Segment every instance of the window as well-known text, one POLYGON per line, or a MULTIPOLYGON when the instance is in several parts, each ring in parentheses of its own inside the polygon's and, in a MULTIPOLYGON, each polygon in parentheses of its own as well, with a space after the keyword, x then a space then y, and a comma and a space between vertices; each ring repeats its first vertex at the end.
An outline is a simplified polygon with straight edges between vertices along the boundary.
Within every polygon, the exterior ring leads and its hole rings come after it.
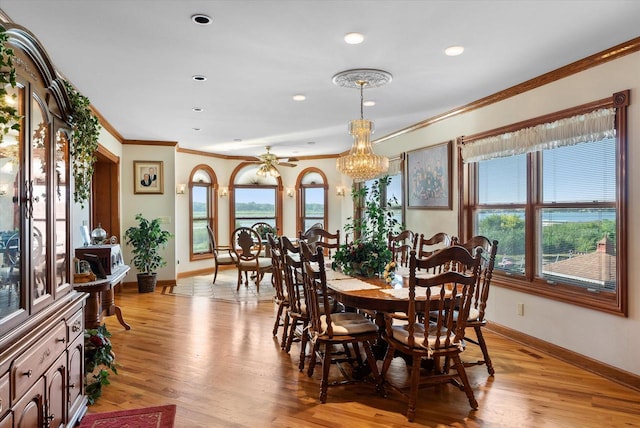
POLYGON ((238 166, 232 175, 233 187, 231 193, 233 198, 230 205, 231 212, 232 230, 238 227, 250 227, 258 222, 265 222, 279 230, 282 226, 279 214, 281 210, 281 199, 282 187, 279 179, 268 175, 264 177, 255 174, 260 165, 244 165, 238 166))
MULTIPOLYGON (((403 169, 403 159, 397 158, 391 160, 387 175, 389 180, 387 187, 382 189, 381 208, 386 210, 391 213, 392 218, 400 225, 404 225, 404 207, 403 188, 404 189, 402 167, 403 169)), ((363 183, 367 190, 367 195, 370 194, 372 186, 377 179, 372 179, 363 183)), ((362 208, 359 209, 359 217, 363 216, 362 208)), ((364 204, 364 201, 359 202, 364 204)))
POLYGON ((199 165, 192 171, 189 184, 190 192, 190 232, 191 252, 190 256, 191 260, 212 257, 212 250, 210 245, 206 226, 209 225, 216 231, 215 200, 215 189, 216 179, 215 174, 209 166, 205 165, 199 165))
POLYGON ((316 223, 321 223, 323 228, 327 229, 328 225, 327 210, 327 181, 323 172, 315 168, 308 168, 301 172, 298 178, 297 186, 299 194, 297 222, 297 230, 304 232, 316 223))
POLYGON ((461 227, 467 237, 479 234, 499 241, 495 271, 497 284, 608 312, 626 315, 626 274, 624 269, 626 252, 624 217, 626 199, 618 196, 626 194, 626 134, 625 123, 627 96, 616 106, 611 98, 515 126, 498 134, 485 133, 481 138, 465 137, 462 142, 462 158, 466 163, 465 174, 469 185, 461 184, 462 205, 464 209, 461 227))

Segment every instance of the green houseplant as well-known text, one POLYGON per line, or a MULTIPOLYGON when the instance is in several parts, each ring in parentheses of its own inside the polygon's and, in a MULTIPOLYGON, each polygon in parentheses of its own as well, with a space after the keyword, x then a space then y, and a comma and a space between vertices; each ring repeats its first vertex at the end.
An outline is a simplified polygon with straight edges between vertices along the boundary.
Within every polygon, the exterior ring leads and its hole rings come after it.
POLYGON ((364 185, 358 189, 352 187, 352 196, 355 205, 360 201, 364 201, 363 214, 360 218, 349 217, 350 222, 344 226, 346 234, 353 233, 354 240, 341 245, 334 255, 332 263, 332 269, 340 268, 344 273, 368 276, 380 275, 393 256, 387 245, 387 239, 389 231, 395 233, 399 231, 401 226, 389 209, 391 205, 390 201, 382 202, 385 191, 391 180, 389 176, 384 176, 374 181, 369 192, 364 185))
POLYGON ((98 148, 98 142, 100 130, 99 120, 90 108, 90 101, 87 97, 82 95, 68 82, 64 81, 64 86, 70 101, 71 107, 72 141, 70 147, 70 153, 73 164, 74 186, 74 201, 84 206, 84 202, 89 200, 91 188, 91 181, 96 160, 95 154, 98 148))
POLYGON ((138 283, 138 288, 141 293, 154 291, 157 281, 157 275, 154 270, 165 265, 166 262, 159 252, 160 248, 165 248, 169 240, 173 235, 167 231, 162 230, 159 219, 148 220, 139 213, 134 217, 138 222, 138 226, 129 227, 125 232, 126 244, 133 247, 132 251, 133 255, 132 262, 139 272, 137 275, 138 283))
POLYGON ((109 379, 110 370, 117 375, 117 367, 110 339, 111 335, 104 324, 95 329, 86 329, 84 334, 85 348, 84 356, 85 366, 85 390, 89 404, 93 404, 101 395, 103 386, 110 384, 109 379))

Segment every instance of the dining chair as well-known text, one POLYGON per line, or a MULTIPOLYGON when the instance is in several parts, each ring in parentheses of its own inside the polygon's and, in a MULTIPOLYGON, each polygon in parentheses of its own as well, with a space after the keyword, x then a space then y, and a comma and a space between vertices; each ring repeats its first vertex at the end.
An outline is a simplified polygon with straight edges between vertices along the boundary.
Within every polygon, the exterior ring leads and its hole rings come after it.
POLYGON ((495 371, 493 367, 482 331, 482 327, 486 326, 485 312, 488 299, 493 270, 498 247, 498 240, 491 241, 486 237, 478 235, 471 238, 464 243, 459 244, 472 253, 476 248, 482 248, 482 253, 481 268, 476 285, 468 317, 466 321, 466 328, 473 328, 476 336, 476 340, 472 339, 465 335, 465 340, 479 346, 483 355, 483 360, 479 360, 475 362, 464 362, 465 366, 486 365, 489 374, 494 375, 495 371))
POLYGON ((420 234, 416 251, 417 251, 417 257, 422 258, 427 257, 431 255, 437 250, 451 245, 452 241, 451 237, 447 234, 443 232, 439 232, 429 238, 425 238, 424 234, 420 234))
POLYGON ((464 350, 464 331, 480 266, 480 249, 473 257, 466 248, 459 246, 451 246, 436 252, 428 258, 418 259, 414 250, 410 253, 409 268, 409 298, 407 304, 407 320, 403 323, 394 322, 391 317, 386 318, 386 332, 384 338, 388 345, 382 368, 382 375, 385 383, 403 394, 408 399, 407 418, 411 423, 415 417, 418 390, 421 385, 430 385, 444 383, 452 383, 465 392, 470 405, 473 409, 477 409, 478 405, 459 354, 464 350), (408 394, 405 386, 392 383, 385 378, 396 353, 410 361, 408 394), (425 306, 437 315, 434 319, 428 319, 425 323, 417 322, 416 315, 420 305, 425 306), (424 271, 440 272, 434 275, 416 277, 417 269, 424 271), (446 363, 442 368, 438 363, 442 358, 453 363, 451 367, 446 363), (453 270, 449 268, 454 265, 467 267, 465 269, 453 270), (430 360, 431 364, 422 365, 422 360, 430 360))
POLYGON ((418 243, 418 235, 410 230, 404 230, 397 234, 388 233, 388 247, 392 254, 392 261, 395 261, 397 265, 405 267, 408 266, 408 261, 409 255, 412 250, 415 251, 418 243))
POLYGON ((295 338, 296 329, 301 323, 303 330, 308 325, 308 319, 304 302, 304 296, 302 288, 302 263, 300 257, 300 248, 292 244, 288 237, 284 236, 281 239, 283 262, 283 276, 285 287, 289 302, 289 305, 285 313, 284 324, 284 330, 281 344, 281 348, 288 353, 295 338))
POLYGON ((378 328, 374 323, 360 314, 351 312, 332 313, 325 309, 332 306, 327 289, 323 251, 321 247, 316 247, 316 253, 317 263, 313 263, 305 256, 306 250, 302 249, 304 269, 304 283, 307 306, 309 314, 309 326, 305 333, 312 348, 310 360, 307 372, 309 378, 313 376, 316 363, 318 359, 322 366, 319 398, 321 403, 326 403, 328 387, 363 381, 352 376, 340 365, 340 372, 345 376, 344 380, 329 382, 330 364, 349 364, 353 370, 361 370, 364 363, 360 351, 359 343, 363 345, 368 366, 374 378, 377 391, 382 392, 382 379, 379 373, 372 350, 371 345, 378 337, 378 328), (346 351, 336 352, 336 346, 341 347, 346 351))
POLYGON ((325 254, 331 257, 333 250, 337 250, 340 246, 340 232, 338 229, 334 234, 322 228, 313 228, 308 230, 308 233, 299 235, 299 240, 304 241, 311 246, 312 250, 316 247, 322 247, 325 254))
POLYGON ((214 258, 215 269, 213 281, 212 283, 215 284, 219 268, 219 266, 230 265, 237 265, 237 258, 230 246, 221 246, 217 245, 217 244, 214 232, 211 226, 207 225, 207 229, 210 246, 211 247, 214 258))
POLYGON ((258 292, 261 279, 263 278, 264 274, 272 271, 272 263, 270 257, 262 257, 264 246, 260 236, 254 229, 246 227, 239 227, 232 232, 231 247, 237 259, 236 265, 238 269, 238 275, 237 290, 239 290, 242 280, 243 271, 245 275, 245 286, 248 286, 249 279, 248 272, 255 272, 255 278, 256 288, 258 292))
POLYGON ((266 236, 269 243, 271 261, 272 259, 272 281, 275 291, 274 303, 277 305, 277 311, 273 329, 273 336, 277 336, 277 333, 280 326, 284 324, 283 318, 287 315, 285 312, 289 305, 288 297, 284 285, 284 261, 281 240, 277 237, 270 233, 266 236))
POLYGON ((268 247, 267 235, 270 233, 274 235, 278 235, 277 234, 278 229, 270 224, 265 222, 256 222, 250 227, 258 233, 263 242, 264 246, 263 251, 262 249, 261 257, 270 257, 269 246, 268 247))

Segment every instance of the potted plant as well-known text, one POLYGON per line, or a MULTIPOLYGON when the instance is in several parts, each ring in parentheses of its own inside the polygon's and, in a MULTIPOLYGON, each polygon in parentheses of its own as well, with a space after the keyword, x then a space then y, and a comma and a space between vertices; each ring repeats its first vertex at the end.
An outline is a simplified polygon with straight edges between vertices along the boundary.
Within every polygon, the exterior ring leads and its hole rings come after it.
POLYGON ((354 233, 354 240, 341 245, 333 258, 332 269, 338 268, 347 274, 353 274, 367 276, 373 276, 382 273, 386 265, 391 261, 392 255, 387 244, 387 238, 390 231, 394 233, 400 230, 401 226, 393 216, 390 210, 390 202, 382 203, 383 190, 388 186, 391 180, 387 175, 374 181, 370 191, 363 186, 359 189, 352 189, 352 196, 355 204, 359 200, 364 200, 363 216, 358 219, 348 218, 352 221, 345 225, 345 231, 354 233))
POLYGON ((165 248, 168 241, 172 236, 168 231, 162 230, 159 219, 147 220, 140 214, 136 214, 135 219, 139 222, 138 226, 132 226, 125 231, 126 244, 133 247, 133 255, 132 262, 139 272, 137 275, 138 285, 138 289, 140 293, 151 292, 155 290, 157 279, 157 275, 154 269, 164 266, 166 262, 159 252, 159 248, 165 248))
POLYGON ((97 399, 101 396, 103 386, 110 384, 108 379, 110 370, 117 375, 117 366, 110 339, 111 335, 104 324, 95 329, 86 329, 84 334, 85 346, 84 358, 85 362, 85 391, 89 404, 94 404, 97 399))

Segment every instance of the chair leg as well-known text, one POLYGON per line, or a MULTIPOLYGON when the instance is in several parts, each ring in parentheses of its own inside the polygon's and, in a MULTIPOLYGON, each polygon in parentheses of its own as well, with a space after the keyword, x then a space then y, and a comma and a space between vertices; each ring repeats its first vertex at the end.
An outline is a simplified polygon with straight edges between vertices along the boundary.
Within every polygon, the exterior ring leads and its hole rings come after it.
POLYGON ((382 396, 386 396, 384 390, 383 379, 378 370, 375 357, 373 354, 370 343, 367 341, 363 341, 363 345, 365 352, 366 358, 372 373, 376 382, 376 389, 382 396))
MULTIPOLYGON (((312 377, 314 372, 318 354, 319 350, 319 342, 317 341, 313 343, 311 352, 310 357, 309 365, 307 369, 307 373, 308 377, 312 377)), ((326 347, 325 350, 326 352, 326 347)))
POLYGON ((308 321, 304 319, 302 326, 302 330, 300 342, 299 368, 301 372, 304 370, 305 364, 306 354, 306 350, 308 342, 308 335, 307 331, 308 321))
POLYGON ((407 417, 409 422, 413 422, 415 418, 416 405, 419 382, 420 378, 421 360, 420 356, 414 356, 412 362, 410 377, 410 390, 409 394, 408 401, 407 417))
POLYGON ((387 372, 393 359, 395 353, 395 349, 391 346, 388 346, 385 355, 381 371, 381 376, 384 382, 384 380, 387 372))
POLYGON ((473 390, 469 382, 464 366, 462 362, 459 353, 452 356, 457 372, 462 384, 464 392, 466 393, 470 405, 475 411, 478 407, 478 404, 475 398, 473 390))
POLYGON ((322 403, 326 403, 327 395, 328 384, 329 374, 331 363, 331 345, 328 343, 324 343, 324 357, 322 363, 322 376, 321 380, 320 401, 322 403))
POLYGON ((282 316, 284 308, 284 301, 282 301, 278 304, 278 308, 274 324, 274 327, 272 333, 273 336, 277 336, 277 332, 280 326, 282 316))
POLYGON ((238 273, 237 290, 238 292, 240 287, 240 286, 242 282, 242 272, 239 268, 238 273))
POLYGON ((474 326, 474 328, 478 342, 483 354, 484 361, 487 367, 488 372, 490 375, 494 375, 495 371, 492 365, 491 359, 490 359, 488 351, 485 340, 483 336, 482 331, 480 326, 474 326))
POLYGON ((283 334, 281 342, 281 350, 285 350, 287 346, 287 342, 289 327, 289 321, 290 317, 288 311, 285 315, 283 326, 283 334))
POLYGON ((289 330, 286 343, 285 350, 288 354, 290 351, 291 347, 295 333, 295 329, 297 325, 298 321, 298 319, 294 317, 291 321, 289 330))
POLYGON ((219 266, 218 263, 215 263, 215 269, 213 281, 212 283, 215 284, 217 276, 219 266))

